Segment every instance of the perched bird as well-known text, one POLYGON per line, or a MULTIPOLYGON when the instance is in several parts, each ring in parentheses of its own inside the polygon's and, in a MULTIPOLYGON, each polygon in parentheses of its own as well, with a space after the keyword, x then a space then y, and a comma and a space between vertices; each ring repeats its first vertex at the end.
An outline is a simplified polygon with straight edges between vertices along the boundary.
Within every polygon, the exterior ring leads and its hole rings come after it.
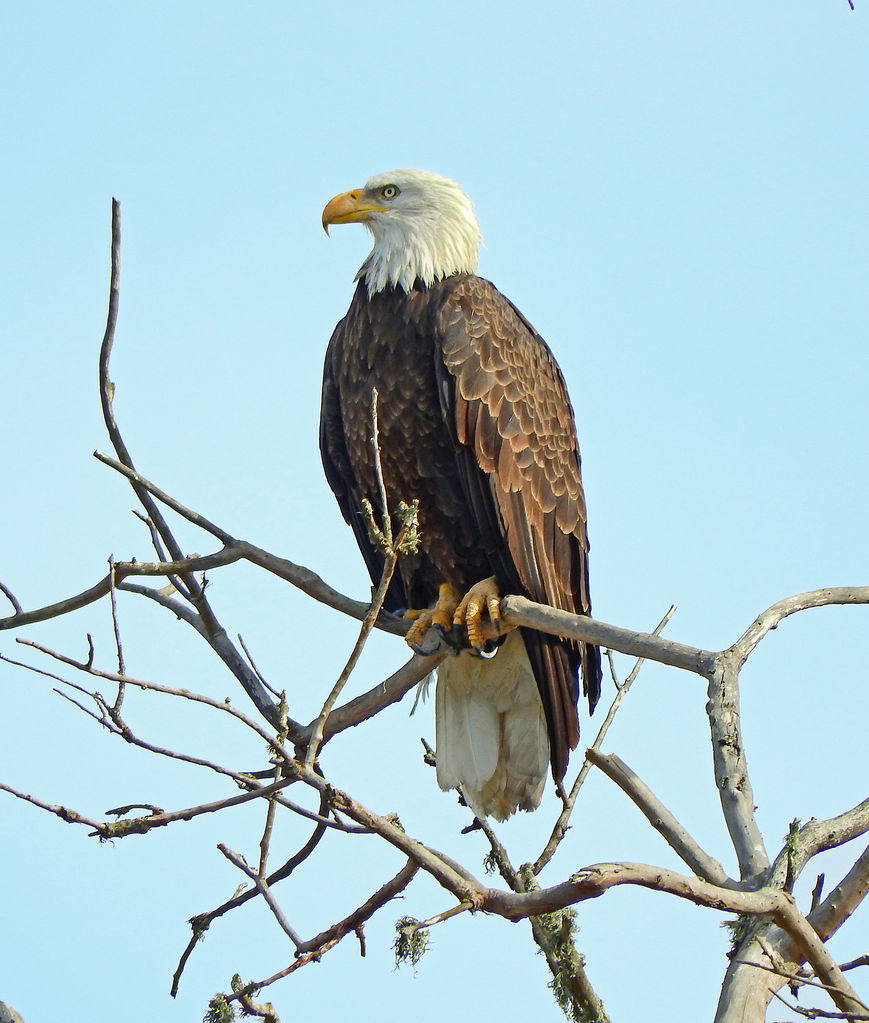
POLYGON ((336 196, 323 209, 322 226, 362 222, 374 237, 374 247, 360 269, 349 310, 335 328, 325 358, 319 443, 326 477, 354 534, 375 584, 381 579, 385 556, 370 539, 362 509, 366 498, 379 518, 383 513, 372 441, 372 405, 375 388, 382 477, 392 516, 399 501, 418 501, 419 551, 399 560, 384 607, 416 618, 407 640, 417 650, 431 625, 454 644, 455 652, 439 667, 436 700, 436 762, 440 788, 460 788, 475 813, 504 820, 517 809, 532 810, 539 806, 549 764, 558 782, 579 736, 577 709, 579 670, 591 711, 599 698, 601 673, 599 648, 526 629, 508 631, 500 624, 500 594, 513 592, 574 613, 590 614, 586 512, 573 412, 562 375, 547 345, 525 318, 491 283, 475 275, 481 234, 470 200, 456 183, 428 171, 398 170, 372 177, 365 186, 336 196))

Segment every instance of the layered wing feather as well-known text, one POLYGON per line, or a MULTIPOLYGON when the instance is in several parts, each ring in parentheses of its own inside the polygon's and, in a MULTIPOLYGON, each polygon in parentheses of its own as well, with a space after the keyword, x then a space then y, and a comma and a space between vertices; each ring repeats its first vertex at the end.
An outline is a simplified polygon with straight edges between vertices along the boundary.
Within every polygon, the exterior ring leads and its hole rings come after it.
MULTIPOLYGON (((513 305, 487 281, 476 277, 455 277, 439 309, 436 327, 443 367, 438 367, 443 412, 459 443, 462 481, 483 541, 501 582, 533 599, 577 614, 590 614, 586 512, 574 418, 564 379, 547 345, 513 305)), ((579 666, 592 710, 600 694, 600 658, 598 649, 525 629, 525 639, 546 714, 554 777, 564 777, 569 752, 578 742, 577 681, 579 666)))
MULTIPOLYGON (((346 317, 337 325, 326 356, 320 424, 320 444, 326 476, 354 533, 374 583, 380 579, 384 556, 371 542, 360 510, 363 497, 375 500, 370 439, 370 395, 373 384, 381 390, 381 445, 387 489, 405 499, 421 498, 422 555, 401 560, 385 602, 393 611, 435 599, 439 580, 468 585, 493 572, 505 589, 574 613, 590 613, 586 513, 573 413, 564 381, 548 347, 521 314, 487 280, 459 274, 428 288, 416 288, 408 295, 393 289, 369 298, 361 281, 346 317)), ((529 630, 522 630, 546 716, 553 774, 563 778, 569 752, 578 742, 577 700, 579 667, 592 709, 601 690, 599 650, 529 630)))

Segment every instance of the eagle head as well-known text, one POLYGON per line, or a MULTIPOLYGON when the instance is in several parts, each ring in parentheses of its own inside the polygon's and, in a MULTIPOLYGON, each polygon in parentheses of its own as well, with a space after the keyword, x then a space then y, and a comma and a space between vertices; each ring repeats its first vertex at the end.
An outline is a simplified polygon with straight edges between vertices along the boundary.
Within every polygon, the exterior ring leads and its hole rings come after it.
POLYGON ((388 172, 374 176, 362 187, 335 196, 325 207, 321 221, 326 232, 331 224, 363 223, 374 237, 373 249, 359 270, 356 279, 365 278, 369 294, 373 295, 391 285, 409 292, 417 280, 426 286, 457 273, 475 273, 482 234, 470 199, 455 182, 428 171, 405 169, 388 172))

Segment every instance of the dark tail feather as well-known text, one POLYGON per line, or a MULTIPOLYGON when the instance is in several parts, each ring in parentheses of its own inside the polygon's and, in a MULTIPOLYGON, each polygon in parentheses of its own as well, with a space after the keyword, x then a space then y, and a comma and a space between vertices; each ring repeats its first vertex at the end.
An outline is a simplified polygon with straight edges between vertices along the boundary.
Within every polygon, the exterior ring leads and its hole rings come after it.
POLYGON ((581 666, 583 678, 583 690, 588 699, 590 713, 594 710, 601 693, 601 660, 599 647, 585 644, 575 644, 562 638, 523 628, 522 631, 543 704, 550 742, 550 759, 553 777, 560 781, 565 775, 570 751, 576 748, 579 740, 579 727, 577 707, 578 693, 578 674, 581 666))

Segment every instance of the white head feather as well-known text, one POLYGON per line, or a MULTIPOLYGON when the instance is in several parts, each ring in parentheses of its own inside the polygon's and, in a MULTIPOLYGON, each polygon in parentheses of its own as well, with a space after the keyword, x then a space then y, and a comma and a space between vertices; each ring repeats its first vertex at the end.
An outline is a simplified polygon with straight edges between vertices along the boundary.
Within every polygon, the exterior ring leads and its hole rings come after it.
POLYGON ((456 273, 475 273, 482 235, 470 199, 455 182, 428 171, 405 169, 376 175, 365 184, 363 194, 367 201, 378 205, 363 222, 374 237, 374 247, 357 274, 357 279, 365 278, 369 293, 373 295, 391 285, 410 291, 416 279, 426 286, 456 273))

